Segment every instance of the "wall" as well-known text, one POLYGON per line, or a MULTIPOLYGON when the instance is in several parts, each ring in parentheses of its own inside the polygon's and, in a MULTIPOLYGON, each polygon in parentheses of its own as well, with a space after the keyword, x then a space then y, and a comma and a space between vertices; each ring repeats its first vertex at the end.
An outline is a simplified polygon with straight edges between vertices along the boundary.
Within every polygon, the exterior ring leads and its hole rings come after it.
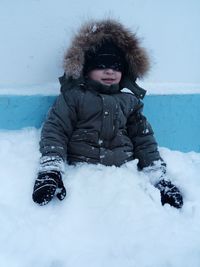
POLYGON ((125 0, 127 1, 105 0, 98 1, 88 0, 83 1, 77 0, 59 0, 55 1, 51 0, 0 0, 0 30, 1 34, 0 51, 0 92, 2 87, 11 87, 16 86, 16 91, 21 86, 27 86, 35 84, 43 84, 55 81, 62 73, 62 58, 67 46, 69 45, 72 35, 80 24, 88 18, 102 18, 106 16, 110 16, 118 19, 128 27, 135 31, 141 39, 142 44, 148 51, 152 60, 152 69, 145 81, 158 82, 165 82, 200 83, 200 77, 199 73, 200 65, 200 37, 199 33, 200 17, 200 0, 170 0, 166 1, 156 0, 125 0))
MULTIPOLYGON (((147 95, 144 100, 145 104, 144 114, 145 114, 152 125, 155 133, 156 138, 160 146, 168 147, 173 150, 178 150, 186 152, 193 151, 200 152, 199 129, 200 131, 200 94, 192 94, 190 95, 147 95)), ((7 96, 0 96, 0 114, 4 114, 0 118, 0 128, 1 130, 5 129, 14 130, 20 129, 24 127, 35 127, 39 128, 44 120, 49 109, 57 96, 44 96, 40 95, 20 96, 9 95, 7 96)))
POLYGON ((108 0, 95 1, 89 0, 82 1, 78 0, 17 0, 0 0, 0 30, 1 34, 0 55, 0 129, 20 129, 24 127, 40 127, 46 115, 48 109, 52 104, 59 89, 55 89, 55 95, 52 95, 51 85, 57 81, 57 77, 62 75, 62 62, 63 56, 77 27, 84 21, 91 18, 101 19, 109 16, 119 20, 134 31, 141 39, 142 44, 148 51, 151 58, 152 67, 150 72, 143 82, 155 84, 159 82, 159 86, 154 85, 148 90, 150 95, 145 98, 145 112, 153 126, 159 145, 184 151, 200 151, 199 133, 200 127, 200 112, 199 108, 200 92, 200 77, 199 73, 200 65, 200 37, 199 33, 200 17, 200 0, 170 0, 166 1, 156 0, 128 0, 124 1, 108 0), (192 88, 187 91, 187 96, 180 88, 180 82, 182 88, 192 88), (169 94, 170 88, 171 83, 173 88, 173 94, 169 94), (155 87, 157 95, 151 95, 155 87), (192 89, 196 87, 195 94, 192 89))

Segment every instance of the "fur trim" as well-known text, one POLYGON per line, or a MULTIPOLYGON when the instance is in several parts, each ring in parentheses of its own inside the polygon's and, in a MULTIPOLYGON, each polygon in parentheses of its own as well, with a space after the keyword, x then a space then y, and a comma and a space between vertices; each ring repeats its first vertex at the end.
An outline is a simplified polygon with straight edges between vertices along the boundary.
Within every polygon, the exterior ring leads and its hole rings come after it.
POLYGON ((75 79, 79 78, 83 75, 82 71, 83 71, 85 57, 85 53, 90 50, 95 51, 96 47, 106 40, 112 40, 115 44, 121 48, 125 55, 125 59, 127 63, 128 67, 128 71, 127 75, 131 77, 137 78, 137 77, 141 78, 145 75, 149 68, 149 59, 147 55, 145 50, 140 46, 139 39, 135 36, 137 35, 131 32, 131 31, 115 20, 108 19, 96 22, 95 21, 89 22, 83 25, 72 41, 71 47, 67 51, 64 58, 64 70, 67 77, 71 77, 75 79))

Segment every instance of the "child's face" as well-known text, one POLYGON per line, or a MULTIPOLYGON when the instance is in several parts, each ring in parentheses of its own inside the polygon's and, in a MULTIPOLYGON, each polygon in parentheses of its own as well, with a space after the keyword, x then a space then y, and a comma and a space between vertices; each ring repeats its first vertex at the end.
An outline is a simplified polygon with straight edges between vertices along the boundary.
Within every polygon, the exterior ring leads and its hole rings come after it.
POLYGON ((122 75, 123 74, 119 71, 118 71, 111 69, 96 69, 94 70, 93 70, 88 73, 88 77, 93 80, 100 82, 102 84, 107 85, 118 84, 120 82, 122 75))

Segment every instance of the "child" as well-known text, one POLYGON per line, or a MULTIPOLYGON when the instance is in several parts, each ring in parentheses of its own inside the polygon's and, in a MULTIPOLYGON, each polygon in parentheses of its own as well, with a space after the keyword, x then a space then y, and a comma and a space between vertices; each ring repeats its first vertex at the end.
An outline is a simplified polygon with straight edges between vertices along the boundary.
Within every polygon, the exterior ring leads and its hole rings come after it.
POLYGON ((56 195, 61 201, 67 195, 62 179, 64 171, 64 162, 71 164, 82 162, 97 164, 120 166, 127 162, 138 158, 138 169, 151 173, 154 178, 154 185, 161 191, 161 201, 163 205, 167 203, 177 208, 182 208, 183 200, 179 189, 166 178, 166 166, 159 154, 151 126, 142 114, 143 103, 141 101, 145 94, 145 90, 141 88, 135 83, 136 79, 144 76, 149 66, 148 58, 144 50, 140 47, 138 39, 130 31, 114 20, 105 20, 97 22, 92 22, 83 26, 75 37, 65 56, 64 63, 65 74, 60 78, 61 92, 50 112, 41 132, 40 150, 42 154, 38 175, 33 189, 33 201, 41 205, 47 204, 56 195))

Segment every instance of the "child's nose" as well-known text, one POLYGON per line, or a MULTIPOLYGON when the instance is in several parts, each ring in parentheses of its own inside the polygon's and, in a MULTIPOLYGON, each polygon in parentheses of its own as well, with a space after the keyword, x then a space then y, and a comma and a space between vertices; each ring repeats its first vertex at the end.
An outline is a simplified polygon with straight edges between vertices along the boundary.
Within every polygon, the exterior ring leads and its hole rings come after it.
POLYGON ((111 74, 114 73, 114 70, 110 68, 106 69, 105 68, 105 72, 110 74, 111 72, 111 74))

